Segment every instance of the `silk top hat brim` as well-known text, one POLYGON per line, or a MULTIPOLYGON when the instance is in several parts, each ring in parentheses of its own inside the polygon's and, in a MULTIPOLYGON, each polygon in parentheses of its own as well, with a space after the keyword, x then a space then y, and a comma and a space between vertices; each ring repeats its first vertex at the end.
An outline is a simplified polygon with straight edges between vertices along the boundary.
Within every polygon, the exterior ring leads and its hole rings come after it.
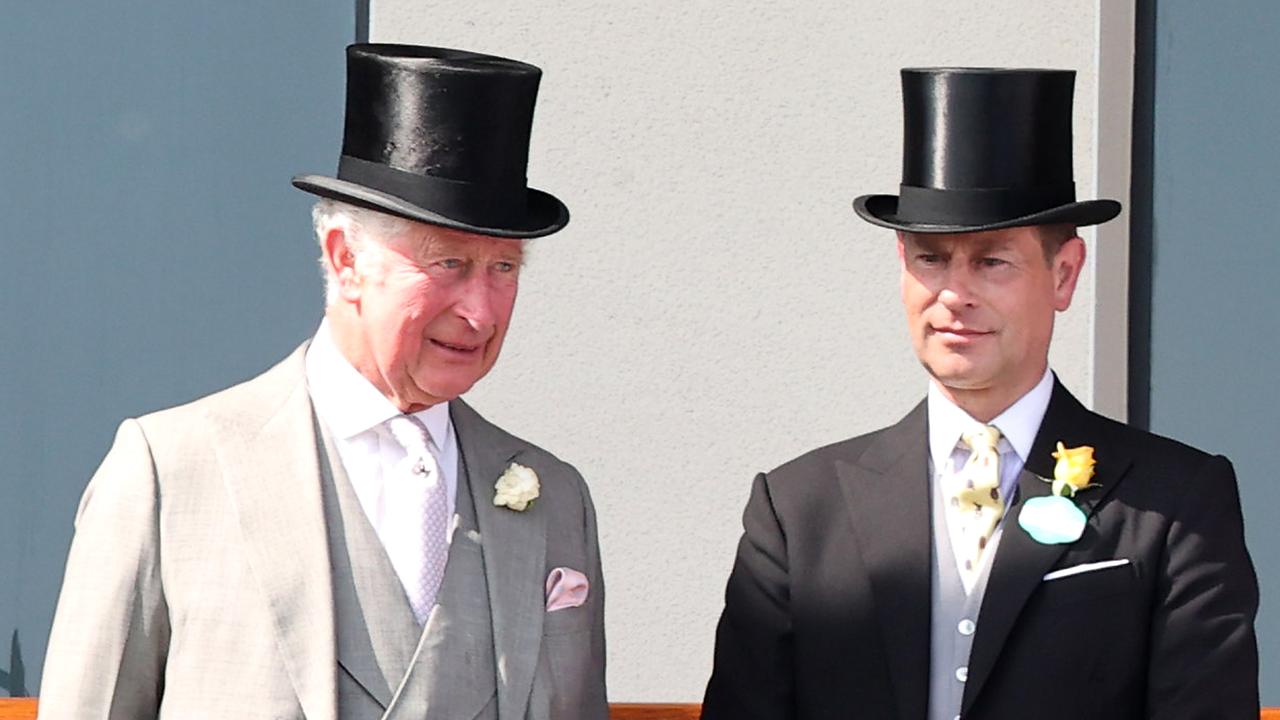
POLYGON ((853 209, 863 219, 876 225, 892 229, 918 233, 955 233, 978 232, 1023 226, 1067 224, 1077 226, 1086 226, 1104 223, 1116 217, 1121 210, 1121 203, 1105 199, 1073 202, 1008 218, 1008 212, 1002 217, 985 221, 975 218, 963 221, 932 223, 900 217, 897 212, 901 196, 887 195, 863 195, 853 201, 853 209))
POLYGON ((899 195, 863 195, 852 201, 855 212, 865 220, 884 227, 920 233, 964 233, 1031 225, 1069 224, 1078 226, 1102 223, 1117 216, 1122 206, 1114 200, 1076 200, 1072 164, 1072 107, 1075 72, 1065 70, 975 68, 909 68, 901 71, 903 114, 903 164, 899 195))
POLYGON ((523 238, 545 236, 564 228, 570 216, 564 204, 549 193, 527 187, 526 170, 535 101, 542 72, 537 67, 515 60, 455 49, 404 45, 358 44, 347 47, 346 108, 342 147, 336 177, 310 174, 294 177, 293 185, 316 195, 426 223, 489 236, 523 238))
POLYGON ((301 175, 293 178, 292 183, 295 187, 316 195, 421 222, 483 235, 510 238, 535 238, 552 234, 562 229, 569 222, 569 211, 561 201, 546 192, 530 188, 526 190, 527 211, 519 221, 504 223, 471 223, 441 214, 397 196, 357 183, 319 175, 301 175))

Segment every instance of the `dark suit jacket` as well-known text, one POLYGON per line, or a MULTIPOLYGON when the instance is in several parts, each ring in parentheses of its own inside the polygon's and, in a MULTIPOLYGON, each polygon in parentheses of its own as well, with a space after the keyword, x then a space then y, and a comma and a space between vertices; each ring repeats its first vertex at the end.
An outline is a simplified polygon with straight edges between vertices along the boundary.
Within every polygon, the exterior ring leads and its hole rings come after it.
MULTIPOLYGON (((1258 718, 1257 651, 1253 625, 1258 602, 1257 580, 1245 547, 1236 481, 1229 461, 1091 413, 1055 381, 1052 399, 1019 482, 992 568, 974 640, 963 702, 965 719, 1258 718), (1016 524, 1024 500, 1048 494, 1054 461, 1055 442, 1095 447, 1097 487, 1076 496, 1090 520, 1082 538, 1070 545, 1040 545, 1016 524), (1124 557, 1131 563, 1042 582, 1053 569, 1124 557)), ((755 479, 717 633, 714 670, 707 689, 702 717, 711 720, 854 718, 915 720, 926 717, 930 644, 930 506, 926 411, 923 403, 895 426, 814 451, 755 479)))

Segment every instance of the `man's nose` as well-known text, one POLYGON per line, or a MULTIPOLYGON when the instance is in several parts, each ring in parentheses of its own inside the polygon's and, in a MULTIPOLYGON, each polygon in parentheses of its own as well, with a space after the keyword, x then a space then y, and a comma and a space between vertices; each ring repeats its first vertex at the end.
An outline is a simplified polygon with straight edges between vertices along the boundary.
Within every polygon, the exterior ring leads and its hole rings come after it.
POLYGON ((483 278, 473 276, 467 280, 463 288, 461 297, 456 307, 458 313, 474 330, 484 333, 490 332, 496 323, 496 315, 495 306, 496 302, 495 291, 483 278))
POLYGON ((952 267, 945 275, 938 293, 938 301, 950 309, 957 309, 967 307, 972 307, 977 303, 973 292, 972 275, 970 271, 963 267, 952 267))

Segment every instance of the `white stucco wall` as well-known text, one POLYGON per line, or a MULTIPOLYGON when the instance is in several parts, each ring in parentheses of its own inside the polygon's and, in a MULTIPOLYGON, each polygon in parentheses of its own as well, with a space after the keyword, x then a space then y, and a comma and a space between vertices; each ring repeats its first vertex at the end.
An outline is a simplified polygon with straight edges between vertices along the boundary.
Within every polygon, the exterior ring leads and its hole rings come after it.
MULTIPOLYGON (((752 476, 811 448, 893 422, 922 397, 926 381, 909 348, 898 300, 896 260, 891 232, 862 223, 849 208, 858 193, 896 191, 900 169, 901 119, 898 69, 904 66, 957 65, 1077 68, 1075 152, 1078 196, 1095 197, 1099 0, 950 2, 849 0, 613 3, 594 0, 539 2, 372 0, 371 40, 452 46, 523 59, 544 68, 530 160, 530 182, 563 198, 574 216, 565 232, 534 243, 511 333, 497 369, 468 396, 490 418, 577 464, 591 484, 599 513, 608 588, 609 682, 613 701, 699 700, 710 669, 714 630, 752 476)), ((1093 401, 1094 274, 1089 272, 1057 331, 1052 365, 1086 402, 1093 401)))

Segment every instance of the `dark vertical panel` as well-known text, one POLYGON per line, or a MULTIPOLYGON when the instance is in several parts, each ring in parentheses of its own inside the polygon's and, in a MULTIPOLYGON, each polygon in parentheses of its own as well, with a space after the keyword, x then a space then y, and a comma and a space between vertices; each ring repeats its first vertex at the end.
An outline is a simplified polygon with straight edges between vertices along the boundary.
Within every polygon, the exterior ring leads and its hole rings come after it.
POLYGON ((1155 32, 1156 0, 1137 0, 1136 6, 1132 143, 1132 176, 1130 200, 1130 266, 1128 410, 1128 422, 1142 428, 1150 428, 1150 379, 1152 248, 1152 202, 1155 70, 1155 32))
POLYGON ((91 3, 50 0, 6 4, 0 29, 0 227, 0 308, 0 552, 0 694, 35 692, 77 501, 121 419, 191 399, 261 371, 311 333, 320 314, 321 298, 305 195, 289 186, 292 173, 333 171, 341 132, 343 48, 352 38, 352 4, 348 2, 196 3, 144 0, 91 3))
POLYGON ((369 41, 370 0, 356 0, 355 7, 356 16, 355 23, 355 42, 360 43, 364 43, 369 41))
POLYGON ((1263 604, 1259 622, 1264 703, 1280 706, 1280 554, 1280 524, 1275 521, 1280 498, 1273 453, 1280 422, 1276 369, 1280 351, 1280 284, 1276 280, 1280 251, 1274 227, 1280 153, 1280 93, 1276 92, 1275 72, 1280 63, 1280 4, 1268 0, 1231 0, 1214 4, 1191 0, 1160 0, 1156 20, 1152 186, 1150 416, 1151 429, 1231 457, 1238 472, 1249 542, 1260 576, 1263 604))

